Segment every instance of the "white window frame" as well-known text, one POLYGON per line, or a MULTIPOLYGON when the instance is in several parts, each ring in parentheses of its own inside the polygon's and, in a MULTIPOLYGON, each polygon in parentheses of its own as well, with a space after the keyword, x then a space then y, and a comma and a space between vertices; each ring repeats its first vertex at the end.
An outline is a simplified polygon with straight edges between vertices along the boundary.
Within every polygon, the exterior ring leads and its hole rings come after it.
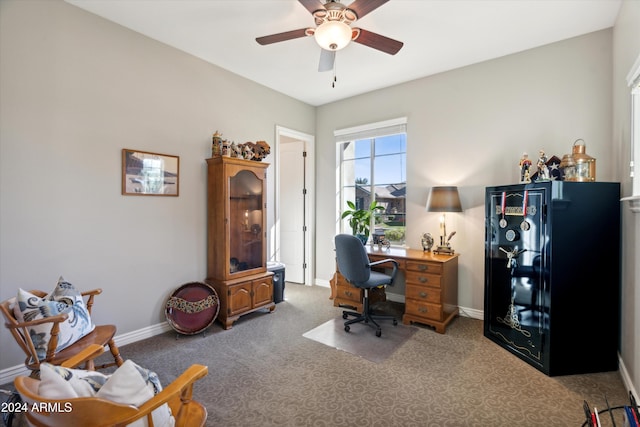
POLYGON ((630 90, 631 111, 630 120, 630 176, 632 179, 632 196, 621 199, 630 202, 630 207, 633 212, 640 213, 640 169, 636 170, 636 166, 640 166, 640 55, 639 55, 627 76, 627 83, 630 90))
MULTIPOLYGON (((344 143, 358 140, 382 137, 402 133, 407 134, 407 118, 404 117, 392 119, 353 127, 335 130, 334 135, 336 146, 336 211, 336 233, 343 233, 343 222, 341 219, 341 211, 343 204, 342 179, 341 175, 342 169, 341 146, 344 143)), ((405 228, 406 226, 406 215, 405 217, 405 228)), ((374 182, 372 173, 372 183, 374 182)))

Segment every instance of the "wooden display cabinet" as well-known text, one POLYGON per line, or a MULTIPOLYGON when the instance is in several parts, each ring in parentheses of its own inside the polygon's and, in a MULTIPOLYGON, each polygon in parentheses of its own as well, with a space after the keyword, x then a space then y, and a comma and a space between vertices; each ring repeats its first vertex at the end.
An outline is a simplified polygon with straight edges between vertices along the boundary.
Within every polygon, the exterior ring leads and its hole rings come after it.
POLYGON ((218 156, 207 160, 208 168, 208 184, 207 277, 206 282, 214 287, 220 299, 220 311, 218 317, 225 329, 229 329, 240 316, 260 309, 274 310, 272 273, 267 271, 266 264, 266 170, 270 164, 235 158, 218 156))

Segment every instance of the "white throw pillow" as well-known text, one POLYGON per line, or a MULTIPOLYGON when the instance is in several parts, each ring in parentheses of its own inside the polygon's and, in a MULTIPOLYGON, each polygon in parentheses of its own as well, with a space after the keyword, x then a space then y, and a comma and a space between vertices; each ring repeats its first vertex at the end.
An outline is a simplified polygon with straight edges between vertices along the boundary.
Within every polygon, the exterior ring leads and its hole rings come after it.
MULTIPOLYGON (((90 371, 64 368, 46 363, 41 364, 41 377, 38 394, 45 398, 61 400, 82 397, 97 397, 115 402, 139 407, 162 389, 156 374, 139 366, 130 360, 127 360, 110 375, 105 375, 95 371, 90 371)), ((159 427, 175 427, 175 420, 167 403, 154 410, 152 414, 154 426, 159 427)), ((128 425, 134 427, 148 427, 146 417, 128 425)))
MULTIPOLYGON (((147 382, 146 379, 156 375, 149 371, 140 367, 130 360, 126 360, 111 376, 96 394, 96 396, 119 403, 128 404, 139 406, 154 396, 154 386, 151 382, 147 382)), ((159 427, 174 427, 175 421, 167 404, 165 404, 155 410, 152 414, 154 426, 159 427)), ((128 425, 138 427, 148 427, 147 419, 142 419, 128 425)))

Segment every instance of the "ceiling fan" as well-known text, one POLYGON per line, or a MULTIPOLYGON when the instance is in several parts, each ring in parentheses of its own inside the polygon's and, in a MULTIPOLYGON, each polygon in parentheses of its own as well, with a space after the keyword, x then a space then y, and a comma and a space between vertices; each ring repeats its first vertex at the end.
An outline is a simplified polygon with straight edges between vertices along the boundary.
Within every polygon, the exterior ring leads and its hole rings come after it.
POLYGON ((260 45, 265 45, 313 35, 318 45, 322 48, 318 71, 328 71, 334 68, 335 52, 345 47, 352 41, 379 50, 388 54, 394 55, 402 48, 403 43, 376 33, 359 28, 352 28, 350 25, 390 0, 355 0, 348 6, 341 4, 339 0, 327 0, 324 4, 319 0, 297 0, 314 16, 316 28, 304 28, 255 38, 260 45))

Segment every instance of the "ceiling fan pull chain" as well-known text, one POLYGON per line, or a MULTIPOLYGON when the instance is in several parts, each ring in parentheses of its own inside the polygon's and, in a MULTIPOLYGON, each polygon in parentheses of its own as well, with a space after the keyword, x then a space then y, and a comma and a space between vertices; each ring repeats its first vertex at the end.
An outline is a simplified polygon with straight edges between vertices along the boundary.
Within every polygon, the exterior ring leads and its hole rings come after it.
POLYGON ((336 69, 337 55, 336 56, 334 60, 333 67, 333 75, 332 88, 335 88, 335 85, 337 81, 336 69))

